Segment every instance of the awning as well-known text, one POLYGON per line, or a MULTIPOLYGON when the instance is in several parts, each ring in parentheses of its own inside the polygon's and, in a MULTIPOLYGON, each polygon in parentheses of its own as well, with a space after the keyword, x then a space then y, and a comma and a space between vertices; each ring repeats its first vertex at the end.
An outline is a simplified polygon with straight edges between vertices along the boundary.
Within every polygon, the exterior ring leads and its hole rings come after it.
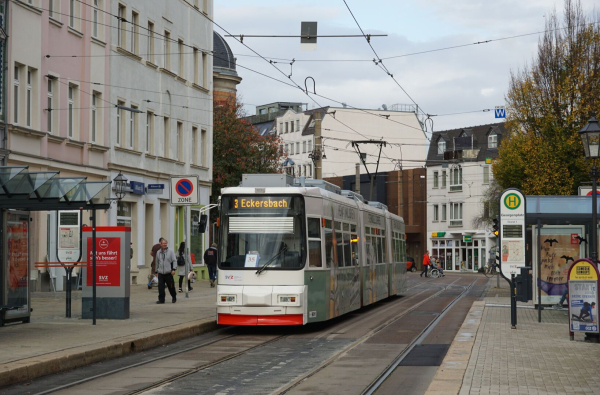
POLYGON ((27 166, 0 167, 0 209, 20 209, 32 211, 63 210, 69 210, 80 209, 84 210, 97 209, 108 209, 110 205, 110 189, 111 181, 86 181, 86 177, 59 177, 59 172, 29 172, 27 166))

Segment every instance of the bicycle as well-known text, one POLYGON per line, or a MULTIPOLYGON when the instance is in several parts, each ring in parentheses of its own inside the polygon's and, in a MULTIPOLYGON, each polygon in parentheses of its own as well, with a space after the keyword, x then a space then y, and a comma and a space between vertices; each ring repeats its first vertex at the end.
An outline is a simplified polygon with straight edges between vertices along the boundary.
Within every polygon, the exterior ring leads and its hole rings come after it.
POLYGON ((483 274, 488 278, 492 278, 496 275, 499 274, 498 265, 495 263, 491 263, 493 264, 487 264, 483 269, 483 274))

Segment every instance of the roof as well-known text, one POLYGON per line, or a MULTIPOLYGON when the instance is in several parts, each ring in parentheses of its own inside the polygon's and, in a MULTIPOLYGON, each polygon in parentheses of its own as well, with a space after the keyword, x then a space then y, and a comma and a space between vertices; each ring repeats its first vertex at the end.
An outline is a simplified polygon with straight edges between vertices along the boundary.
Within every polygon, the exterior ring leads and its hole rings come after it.
POLYGON ((311 115, 310 116, 305 125, 302 131, 302 135, 304 136, 309 135, 314 135, 315 132, 314 127, 314 122, 315 113, 318 112, 321 114, 321 120, 323 120, 329 109, 329 107, 321 107, 323 108, 319 108, 305 111, 304 114, 309 115, 311 115))
POLYGON ((488 135, 495 132, 498 136, 498 144, 501 142, 502 135, 506 134, 506 130, 504 122, 495 123, 455 129, 450 130, 433 132, 427 156, 427 166, 431 166, 440 165, 444 160, 444 155, 438 152, 438 144, 442 139, 446 142, 446 147, 445 151, 452 151, 464 149, 470 149, 479 150, 476 157, 469 159, 460 159, 463 161, 483 161, 489 157, 493 158, 498 156, 498 148, 488 148, 488 135))
POLYGON ((218 32, 213 32, 213 68, 222 68, 231 70, 236 71, 236 60, 229 46, 222 36, 217 33, 218 32))
POLYGON ((272 120, 267 122, 257 123, 253 124, 253 128, 257 131, 259 135, 264 136, 271 134, 271 133, 275 127, 275 122, 276 121, 272 120))

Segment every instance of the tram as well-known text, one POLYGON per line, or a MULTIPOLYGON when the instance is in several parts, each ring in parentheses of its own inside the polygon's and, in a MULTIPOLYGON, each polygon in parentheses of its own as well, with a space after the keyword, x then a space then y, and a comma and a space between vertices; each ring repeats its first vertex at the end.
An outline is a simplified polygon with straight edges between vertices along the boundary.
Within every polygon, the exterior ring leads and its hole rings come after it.
POLYGON ((406 253, 405 226, 402 218, 391 213, 381 203, 365 202, 360 195, 347 191, 342 191, 336 186, 325 181, 300 178, 296 179, 284 174, 244 175, 241 186, 223 189, 220 204, 218 284, 217 282, 217 324, 250 326, 273 325, 302 325, 331 319, 394 295, 406 293, 406 253))

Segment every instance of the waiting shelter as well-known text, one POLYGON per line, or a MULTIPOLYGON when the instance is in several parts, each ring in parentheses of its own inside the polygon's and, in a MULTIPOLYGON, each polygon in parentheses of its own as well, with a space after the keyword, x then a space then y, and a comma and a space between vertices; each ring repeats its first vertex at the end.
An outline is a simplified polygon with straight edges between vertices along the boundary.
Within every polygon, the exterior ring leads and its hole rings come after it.
POLYGON ((92 219, 95 224, 96 210, 105 210, 110 208, 111 181, 86 181, 86 177, 60 177, 59 171, 29 172, 27 166, 10 167, 0 167, 0 223, 2 227, 2 233, 0 241, 0 327, 9 322, 29 322, 31 309, 29 283, 30 273, 29 258, 30 244, 36 240, 30 240, 30 212, 35 211, 70 210, 89 210, 92 214, 92 219))

